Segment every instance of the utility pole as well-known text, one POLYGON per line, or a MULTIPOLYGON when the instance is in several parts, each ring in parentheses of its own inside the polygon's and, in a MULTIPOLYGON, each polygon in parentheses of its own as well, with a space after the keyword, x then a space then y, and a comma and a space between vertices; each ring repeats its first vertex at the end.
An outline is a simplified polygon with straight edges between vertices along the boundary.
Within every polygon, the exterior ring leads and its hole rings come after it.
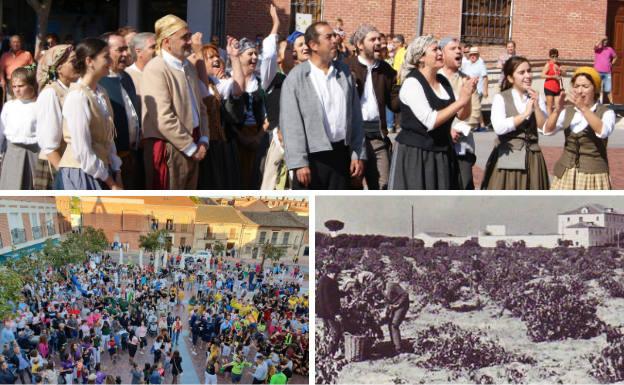
POLYGON ((414 207, 412 204, 411 209, 411 239, 413 240, 415 236, 414 231, 414 207))

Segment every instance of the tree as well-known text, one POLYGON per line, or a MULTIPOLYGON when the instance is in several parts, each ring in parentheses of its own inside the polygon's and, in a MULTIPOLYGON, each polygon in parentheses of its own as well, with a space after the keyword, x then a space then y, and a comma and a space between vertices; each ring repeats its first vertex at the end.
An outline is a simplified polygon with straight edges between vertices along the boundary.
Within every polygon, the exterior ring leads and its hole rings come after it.
POLYGON ((141 235, 139 238, 139 246, 149 252, 154 252, 163 249, 165 245, 165 240, 169 234, 168 231, 163 229, 152 231, 146 235, 141 235))
POLYGON ((35 276, 36 273, 46 268, 46 259, 34 254, 28 254, 22 253, 17 257, 8 259, 4 265, 10 270, 17 273, 25 282, 34 282, 35 276))
POLYGON ((336 236, 338 231, 342 230, 344 227, 344 223, 338 220, 329 220, 325 222, 325 226, 330 232, 332 237, 336 236))
POLYGON ((89 254, 100 253, 108 247, 109 243, 102 229, 95 229, 91 227, 85 227, 81 233, 70 233, 59 245, 55 245, 52 241, 47 241, 42 252, 47 261, 55 268, 59 268, 68 264, 83 263, 87 258, 89 254))
POLYGON ((16 304, 22 297, 22 293, 21 293, 24 283, 19 273, 10 269, 10 268, 4 266, 0 266, 0 319, 5 319, 13 315, 16 304))
POLYGON ((262 253, 261 270, 263 270, 265 261, 267 259, 274 261, 278 261, 284 256, 286 252, 286 247, 276 246, 269 242, 266 242, 262 247, 262 253))
POLYGON ((90 254, 100 253, 109 247, 109 242, 103 230, 101 229, 95 229, 92 227, 85 227, 82 232, 82 238, 85 244, 85 251, 90 254))
POLYGON ((38 53, 40 48, 41 43, 44 39, 44 35, 47 33, 48 23, 49 16, 52 4, 52 0, 27 0, 27 2, 33 9, 37 15, 37 31, 35 47, 36 47, 35 52, 38 53))
POLYGON ((218 256, 222 254, 224 252, 225 248, 225 247, 221 241, 216 241, 213 248, 216 256, 218 256))

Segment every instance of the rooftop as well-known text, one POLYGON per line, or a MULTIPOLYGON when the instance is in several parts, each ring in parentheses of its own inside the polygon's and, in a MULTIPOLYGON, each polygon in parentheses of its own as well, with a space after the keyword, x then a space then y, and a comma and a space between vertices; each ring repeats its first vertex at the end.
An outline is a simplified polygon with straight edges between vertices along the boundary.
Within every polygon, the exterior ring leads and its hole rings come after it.
POLYGON ((290 212, 272 211, 274 212, 245 212, 242 214, 258 225, 265 227, 275 227, 298 228, 308 229, 307 218, 303 218, 290 212))
POLYGON ((624 212, 598 204, 589 204, 584 206, 583 206, 576 209, 561 213, 558 215, 588 214, 599 214, 610 213, 623 215, 624 212))
POLYGON ((256 224, 243 215, 236 209, 230 206, 223 206, 201 205, 197 209, 196 218, 195 222, 199 224, 206 223, 235 223, 249 225, 254 225, 256 224))

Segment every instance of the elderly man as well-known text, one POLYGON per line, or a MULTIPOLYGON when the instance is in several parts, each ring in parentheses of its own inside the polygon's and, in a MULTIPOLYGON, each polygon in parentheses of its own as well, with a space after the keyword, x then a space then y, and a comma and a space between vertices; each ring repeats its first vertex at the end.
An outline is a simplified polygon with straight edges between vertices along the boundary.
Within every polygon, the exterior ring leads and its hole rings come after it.
POLYGON ((398 113, 400 109, 398 94, 399 88, 396 82, 397 74, 388 63, 382 60, 381 35, 377 29, 370 25, 361 25, 354 34, 350 43, 357 48, 357 56, 348 57, 345 62, 349 67, 356 83, 358 94, 360 98, 363 123, 362 124, 366 140, 367 161, 366 165, 365 180, 369 190, 386 190, 388 185, 390 166, 390 150, 391 144, 388 135, 386 119, 386 108, 398 113))
POLYGON ((202 101, 208 95, 200 90, 200 83, 196 70, 186 59, 191 50, 191 34, 186 22, 174 15, 166 15, 155 23, 157 56, 146 65, 141 83, 144 142, 144 153, 146 172, 146 187, 150 189, 173 189, 177 190, 196 189, 199 175, 199 163, 205 158, 208 147, 208 117, 206 108, 202 101))
MULTIPOLYGON (((451 134, 458 160, 460 176, 460 189, 469 190, 475 190, 472 169, 476 162, 475 149, 475 143, 472 131, 478 127, 481 114, 481 104, 478 95, 473 93, 471 103, 471 114, 469 118, 465 120, 455 119, 452 125, 451 134)), ((448 37, 440 40, 440 48, 442 49, 444 61, 444 67, 438 72, 442 75, 445 76, 451 85, 457 99, 465 81, 476 81, 476 79, 472 80, 460 71, 462 60, 462 49, 458 39, 452 37, 448 37)))
POLYGON ((139 149, 141 138, 140 122, 141 110, 140 100, 137 96, 136 90, 131 77, 125 71, 129 58, 129 50, 123 37, 113 33, 104 36, 109 45, 109 53, 111 60, 110 71, 109 75, 101 79, 100 84, 108 93, 113 110, 116 133, 115 138, 115 144, 118 154, 122 161, 121 175, 125 189, 136 190, 144 188, 143 163, 142 155, 139 149))
POLYGON ((153 59, 155 55, 156 46, 155 33, 145 32, 143 33, 135 34, 129 46, 130 52, 134 59, 134 63, 126 69, 126 73, 128 73, 133 80, 137 94, 140 99, 141 95, 140 87, 143 71, 148 62, 153 59))
POLYGON ((297 65, 289 74, 282 87, 280 110, 280 126, 283 131, 286 163, 289 170, 293 170, 295 174, 292 186, 296 189, 332 189, 340 190, 349 189, 351 178, 362 178, 366 156, 362 126, 361 105, 350 69, 344 63, 332 61, 336 54, 336 35, 327 22, 318 22, 313 24, 306 30, 305 37, 306 44, 310 52, 310 57, 307 62, 297 65))
POLYGON ((10 38, 10 51, 3 54, 0 60, 0 68, 1 72, 0 81, 0 86, 6 90, 7 89, 6 85, 10 82, 11 76, 14 70, 21 67, 33 64, 34 61, 31 53, 22 49, 22 39, 19 35, 15 35, 10 38))

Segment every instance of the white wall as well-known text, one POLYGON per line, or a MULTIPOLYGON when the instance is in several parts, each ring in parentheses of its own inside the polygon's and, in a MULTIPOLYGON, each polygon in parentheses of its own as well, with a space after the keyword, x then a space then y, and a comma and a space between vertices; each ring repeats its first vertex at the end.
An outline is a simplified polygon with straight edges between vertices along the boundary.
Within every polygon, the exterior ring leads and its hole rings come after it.
POLYGON ((487 225, 485 230, 491 235, 495 235, 499 236, 506 235, 506 226, 504 225, 487 225))
POLYGON ((558 241, 561 237, 558 235, 510 235, 502 236, 491 235, 487 236, 479 236, 478 239, 479 244, 483 247, 496 247, 496 243, 499 241, 504 241, 511 244, 511 243, 521 241, 525 242, 526 247, 540 247, 553 248, 558 246, 558 241))

